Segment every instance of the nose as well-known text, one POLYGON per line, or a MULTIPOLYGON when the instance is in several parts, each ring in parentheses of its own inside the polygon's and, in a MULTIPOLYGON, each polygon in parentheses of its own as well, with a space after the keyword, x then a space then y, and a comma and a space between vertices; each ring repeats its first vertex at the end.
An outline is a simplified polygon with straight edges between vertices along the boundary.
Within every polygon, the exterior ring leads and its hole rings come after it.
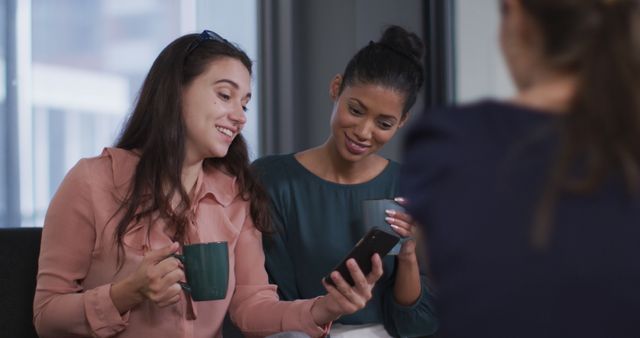
POLYGON ((365 141, 370 139, 372 135, 372 129, 373 127, 372 122, 368 120, 364 120, 357 125, 356 126, 354 130, 354 134, 358 139, 358 141, 365 141))
POLYGON ((243 125, 245 124, 247 120, 246 113, 242 107, 242 105, 240 105, 238 109, 234 109, 234 111, 233 112, 229 114, 229 119, 237 125, 243 125))

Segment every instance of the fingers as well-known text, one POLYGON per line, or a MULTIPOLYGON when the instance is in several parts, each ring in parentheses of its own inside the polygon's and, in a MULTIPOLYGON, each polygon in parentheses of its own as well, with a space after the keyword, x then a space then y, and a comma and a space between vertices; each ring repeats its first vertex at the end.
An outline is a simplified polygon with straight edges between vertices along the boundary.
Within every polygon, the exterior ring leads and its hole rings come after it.
POLYGON ((177 252, 179 248, 179 244, 177 242, 173 242, 172 244, 162 248, 154 250, 148 251, 145 255, 145 260, 150 262, 153 264, 157 263, 163 260, 169 256, 177 252))
POLYGON ((170 245, 156 250, 150 251, 145 255, 145 260, 147 265, 144 269, 144 274, 146 278, 146 285, 142 291, 145 296, 159 306, 166 306, 179 301, 182 290, 178 282, 185 279, 184 271, 182 270, 180 261, 177 258, 169 256, 178 250, 178 243, 173 243, 170 245))
POLYGON ((381 258, 378 254, 374 254, 371 258, 372 266, 372 271, 367 275, 366 279, 369 284, 374 285, 377 281, 383 274, 383 267, 381 258))
POLYGON ((160 306, 164 306, 172 304, 179 300, 179 297, 182 292, 182 288, 178 282, 184 280, 184 272, 174 263, 175 259, 171 258, 167 258, 166 261, 161 262, 168 266, 174 266, 175 268, 169 271, 161 277, 151 279, 147 289, 146 296, 155 303, 160 306))
POLYGON ((395 231, 400 235, 404 237, 412 237, 415 230, 415 226, 414 222, 412 218, 409 214, 402 212, 394 210, 389 209, 384 211, 388 215, 385 219, 395 231))
POLYGON ((407 204, 407 200, 405 198, 401 197, 396 197, 395 196, 394 201, 403 206, 406 206, 407 204))
POLYGON ((154 266, 149 269, 157 278, 162 278, 167 274, 173 271, 178 270, 182 271, 181 268, 181 262, 177 258, 173 257, 165 257, 165 259, 161 261, 154 266))
POLYGON ((160 293, 154 293, 149 295, 149 299, 150 299, 160 307, 167 306, 175 303, 179 301, 182 293, 182 288, 178 283, 174 283, 160 293))
POLYGON ((371 297, 371 290, 373 285, 369 283, 367 279, 354 259, 352 258, 347 261, 347 267, 349 271, 351 276, 355 283, 355 287, 359 296, 364 298, 365 300, 369 300, 371 297))
POLYGON ((155 303, 160 307, 165 307, 176 303, 179 302, 181 293, 179 291, 177 294, 170 298, 166 300, 159 302, 155 303))
POLYGON ((372 298, 372 290, 375 284, 382 274, 382 263, 380 255, 376 254, 371 257, 372 263, 372 270, 366 277, 363 273, 357 263, 354 259, 349 259, 346 264, 351 276, 355 283, 353 287, 349 285, 339 272, 334 271, 329 275, 335 285, 335 287, 322 280, 323 285, 327 291, 331 301, 335 303, 343 314, 353 313, 365 307, 366 303, 372 298))
POLYGON ((330 276, 336 286, 329 285, 323 278, 322 283, 328 293, 328 296, 333 303, 339 308, 338 312, 342 314, 348 314, 353 313, 361 309, 364 305, 360 307, 355 303, 346 295, 344 290, 350 289, 350 287, 338 272, 334 271, 330 276), (342 292, 339 288, 342 288, 342 292))

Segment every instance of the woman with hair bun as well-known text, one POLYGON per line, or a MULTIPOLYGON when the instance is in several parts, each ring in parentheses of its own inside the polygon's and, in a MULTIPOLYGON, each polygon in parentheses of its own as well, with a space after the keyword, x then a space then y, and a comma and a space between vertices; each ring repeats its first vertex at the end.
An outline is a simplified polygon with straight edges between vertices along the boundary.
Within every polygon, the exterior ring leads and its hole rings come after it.
MULTIPOLYGON (((254 162, 254 168, 266 187, 272 203, 272 217, 275 233, 264 240, 266 267, 272 282, 277 284, 282 299, 292 300, 317 296, 335 289, 322 281, 368 229, 362 221, 362 201, 372 199, 397 199, 399 164, 376 154, 405 123, 423 82, 424 71, 422 66, 423 42, 415 35, 398 26, 389 26, 379 41, 370 43, 358 51, 348 63, 343 73, 335 76, 329 84, 329 95, 334 103, 331 120, 331 133, 323 145, 293 154, 268 156, 254 162)), ((363 309, 351 315, 342 317, 333 324, 331 337, 340 337, 339 332, 349 331, 360 336, 376 336, 413 337, 433 334, 437 327, 425 276, 419 269, 415 240, 404 240, 398 256, 388 256, 383 259, 384 274, 373 290, 372 298, 363 309)), ((408 237, 414 234, 415 224, 407 214, 402 212, 389 212, 386 220, 399 235, 408 237)), ((362 301, 369 291, 356 289, 357 293, 349 296, 357 302, 362 301)), ((344 282, 339 273, 334 271, 331 276, 334 282, 344 282)), ((381 261, 377 255, 372 258, 374 265, 381 261)))

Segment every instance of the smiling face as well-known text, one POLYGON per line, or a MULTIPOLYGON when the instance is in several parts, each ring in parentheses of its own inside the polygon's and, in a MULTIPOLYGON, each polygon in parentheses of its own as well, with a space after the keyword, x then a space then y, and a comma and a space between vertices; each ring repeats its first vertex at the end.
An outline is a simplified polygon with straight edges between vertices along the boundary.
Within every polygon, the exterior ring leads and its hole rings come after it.
POLYGON ((249 71, 239 60, 228 57, 213 60, 204 72, 195 78, 188 85, 183 88, 182 97, 182 112, 186 130, 185 148, 188 160, 197 161, 206 158, 225 156, 233 139, 239 134, 246 122, 245 108, 251 97, 251 79, 249 71))
POLYGON ((338 95, 340 84, 342 80, 341 76, 336 76, 331 84, 330 93, 334 101, 334 106, 331 120, 332 138, 341 157, 348 161, 357 162, 376 152, 394 136, 397 131, 405 122, 402 112, 405 98, 403 94, 383 86, 371 84, 358 84, 345 87, 342 92, 338 95))

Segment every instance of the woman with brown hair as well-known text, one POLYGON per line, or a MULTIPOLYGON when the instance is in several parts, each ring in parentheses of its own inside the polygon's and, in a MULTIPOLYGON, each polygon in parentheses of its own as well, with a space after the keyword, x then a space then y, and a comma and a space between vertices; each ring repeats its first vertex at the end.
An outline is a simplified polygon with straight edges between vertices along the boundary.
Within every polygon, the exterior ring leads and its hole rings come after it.
POLYGON ((408 135, 402 188, 408 199, 410 213, 425 226, 432 270, 439 292, 438 307, 442 322, 442 335, 448 337, 639 337, 637 320, 640 309, 640 195, 640 16, 638 0, 501 0, 501 43, 504 57, 519 92, 507 102, 488 100, 463 106, 426 112, 408 135))
POLYGON ((220 337, 223 318, 227 312, 238 327, 248 335, 261 336, 283 331, 300 331, 312 336, 324 335, 333 319, 358 310, 368 299, 365 290, 370 290, 382 273, 381 264, 375 264, 372 272, 365 277, 358 268, 351 270, 357 282, 354 288, 343 282, 329 293, 316 298, 294 302, 279 302, 274 285, 269 285, 263 265, 264 257, 261 244, 261 233, 270 231, 266 195, 250 173, 246 147, 241 131, 246 122, 245 107, 251 96, 251 61, 243 51, 214 32, 205 31, 201 34, 189 34, 175 40, 162 51, 153 64, 143 84, 138 101, 115 147, 105 149, 100 156, 81 160, 66 176, 51 203, 45 218, 34 307, 34 324, 41 337, 91 336, 98 337, 220 337), (183 244, 227 241, 229 256, 228 288, 225 299, 195 302, 182 286, 185 276, 180 262, 173 256, 183 244))

